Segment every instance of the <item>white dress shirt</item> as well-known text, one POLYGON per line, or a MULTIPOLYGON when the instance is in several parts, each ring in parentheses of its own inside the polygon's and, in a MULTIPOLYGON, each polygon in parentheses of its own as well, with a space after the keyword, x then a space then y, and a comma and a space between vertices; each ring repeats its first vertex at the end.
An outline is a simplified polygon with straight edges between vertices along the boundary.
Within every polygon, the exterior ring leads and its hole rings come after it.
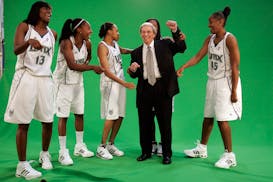
POLYGON ((156 57, 155 52, 154 45, 154 41, 152 41, 150 45, 143 44, 143 61, 144 71, 143 75, 144 79, 147 79, 147 75, 146 60, 146 56, 148 48, 149 45, 151 48, 152 54, 154 65, 154 69, 156 78, 161 78, 161 77, 158 66, 156 57))

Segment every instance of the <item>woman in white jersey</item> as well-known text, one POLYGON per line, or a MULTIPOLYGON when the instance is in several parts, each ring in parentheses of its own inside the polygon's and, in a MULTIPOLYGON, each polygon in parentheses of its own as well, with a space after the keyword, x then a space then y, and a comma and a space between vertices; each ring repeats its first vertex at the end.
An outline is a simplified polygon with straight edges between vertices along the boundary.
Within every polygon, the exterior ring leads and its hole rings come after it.
POLYGON ((181 76, 184 69, 199 63, 206 54, 208 54, 208 78, 206 92, 206 97, 202 132, 201 143, 197 142, 197 146, 193 149, 183 151, 188 157, 196 157, 207 158, 207 144, 213 127, 214 119, 215 117, 218 122, 218 126, 220 130, 224 146, 225 152, 215 164, 216 167, 223 168, 229 168, 237 165, 235 155, 232 151, 231 129, 229 125, 228 121, 236 120, 241 118, 242 108, 241 83, 240 84, 239 72, 240 54, 236 38, 230 33, 225 31, 225 26, 227 18, 230 13, 230 8, 226 7, 223 11, 219 11, 212 14, 209 19, 209 27, 212 34, 208 36, 199 52, 186 63, 177 70, 177 75, 181 76))
POLYGON ((123 119, 125 115, 126 88, 132 89, 136 87, 133 83, 129 83, 125 81, 123 69, 122 64, 121 54, 129 54, 131 50, 119 47, 117 42, 119 39, 119 34, 117 26, 114 24, 109 22, 105 22, 100 28, 99 37, 104 39, 98 44, 98 57, 101 65, 104 71, 101 75, 100 85, 101 95, 101 118, 105 120, 102 136, 101 144, 97 147, 97 156, 103 159, 109 160, 113 158, 113 155, 118 156, 123 156, 124 152, 121 151, 114 145, 114 141, 121 125, 123 119))
POLYGON ((48 150, 52 134, 52 126, 54 113, 53 106, 53 82, 51 76, 51 66, 54 50, 54 46, 57 35, 54 31, 49 28, 48 25, 52 12, 50 5, 46 2, 38 1, 33 4, 26 20, 19 24, 16 30, 14 42, 14 52, 17 56, 17 60, 14 77, 12 83, 10 91, 9 99, 4 119, 6 122, 18 124, 18 127, 16 135, 16 143, 19 162, 16 171, 16 177, 23 177, 27 179, 32 179, 42 176, 41 172, 37 171, 31 167, 26 159, 27 137, 29 125, 32 119, 40 120, 42 124, 42 151, 40 152, 39 161, 41 164, 43 169, 52 169, 51 158, 48 150))
POLYGON ((53 76, 56 88, 56 93, 55 97, 56 105, 56 114, 59 119, 58 125, 59 141, 60 147, 58 161, 63 165, 72 165, 73 161, 69 155, 69 151, 66 147, 66 125, 70 112, 74 114, 75 118, 76 140, 76 144, 74 148, 74 156, 91 157, 95 154, 92 151, 88 150, 86 145, 83 141, 84 115, 84 93, 83 72, 86 71, 93 70, 98 74, 102 72, 100 66, 90 65, 88 64, 91 58, 91 44, 89 37, 92 32, 90 25, 86 20, 79 18, 75 19, 67 19, 64 23, 59 41, 59 47, 56 67, 53 76))

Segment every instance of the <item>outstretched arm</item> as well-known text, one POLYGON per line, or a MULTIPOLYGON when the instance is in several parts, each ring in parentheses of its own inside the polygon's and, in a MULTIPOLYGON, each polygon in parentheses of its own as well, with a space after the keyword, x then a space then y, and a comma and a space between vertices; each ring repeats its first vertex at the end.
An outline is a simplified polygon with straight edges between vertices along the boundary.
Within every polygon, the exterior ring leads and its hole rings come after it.
MULTIPOLYGON (((86 40, 86 44, 87 50, 88 53, 87 58, 85 62, 85 63, 87 66, 92 58, 92 53, 91 51, 92 45, 90 40, 86 40)), ((103 71, 100 66, 91 65, 89 66, 93 66, 93 71, 97 74, 99 74, 103 72, 103 71)))
POLYGON ((74 58, 72 42, 68 39, 64 40, 63 40, 60 45, 61 51, 63 54, 67 63, 68 67, 72 70, 83 72, 83 71, 94 70, 100 69, 99 66, 90 65, 84 64, 79 64, 75 63, 75 58, 74 58))
POLYGON ((119 78, 114 74, 111 72, 109 66, 107 58, 108 52, 108 50, 104 44, 100 43, 98 47, 97 55, 98 55, 101 66, 104 71, 104 74, 111 79, 116 82, 127 88, 131 89, 135 88, 135 85, 133 83, 129 83, 124 80, 123 80, 119 78))
POLYGON ((132 51, 132 49, 119 47, 121 54, 130 54, 132 51))
POLYGON ((194 65, 200 62, 205 55, 207 54, 208 50, 208 44, 210 39, 210 35, 209 37, 207 37, 203 44, 202 48, 200 49, 198 53, 187 62, 180 67, 177 71, 177 75, 178 77, 182 76, 182 72, 185 71, 183 70, 194 65))

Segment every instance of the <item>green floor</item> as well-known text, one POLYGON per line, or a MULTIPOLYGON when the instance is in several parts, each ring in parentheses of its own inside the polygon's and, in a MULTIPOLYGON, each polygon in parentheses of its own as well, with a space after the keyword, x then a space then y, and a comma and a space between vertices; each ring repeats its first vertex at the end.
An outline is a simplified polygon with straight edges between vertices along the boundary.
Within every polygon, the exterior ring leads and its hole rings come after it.
MULTIPOLYGON (((175 111, 173 117, 173 164, 166 166, 161 164, 161 158, 155 156, 150 160, 143 162, 137 162, 136 158, 140 153, 138 138, 138 120, 135 105, 135 90, 127 92, 127 113, 116 142, 117 146, 125 151, 125 156, 108 161, 102 160, 96 157, 85 159, 72 156, 74 162, 74 166, 64 167, 57 162, 58 150, 57 117, 54 122, 54 131, 50 148, 53 160, 54 169, 49 171, 42 170, 37 161, 38 155, 41 149, 41 126, 39 122, 33 121, 30 127, 27 154, 28 160, 35 160, 31 165, 43 173, 42 177, 33 181, 47 180, 48 182, 61 181, 81 182, 86 181, 122 181, 126 182, 153 181, 194 181, 213 182, 226 181, 269 182, 273 181, 273 111, 273 50, 273 0, 251 0, 247 1, 225 0, 213 0, 209 1, 199 0, 144 0, 132 1, 128 0, 100 1, 76 0, 59 1, 49 0, 53 8, 53 15, 51 20, 50 27, 56 30, 60 36, 61 27, 66 18, 82 17, 90 21, 94 32, 91 37, 93 45, 93 64, 98 64, 96 50, 99 41, 98 34, 99 26, 106 21, 117 23, 121 35, 119 43, 122 47, 135 48, 142 43, 138 31, 139 25, 148 18, 155 17, 160 20, 163 36, 171 35, 164 24, 169 19, 175 19, 186 35, 188 48, 185 53, 175 57, 177 67, 185 62, 198 51, 209 32, 208 26, 208 18, 214 11, 223 9, 226 5, 230 6, 232 11, 225 28, 236 36, 239 44, 241 56, 241 76, 243 91, 243 117, 241 121, 231 122, 233 138, 233 149, 236 154, 238 166, 229 170, 223 170, 214 167, 214 163, 223 152, 223 146, 218 128, 216 124, 208 145, 208 159, 189 159, 181 152, 185 149, 193 147, 195 142, 200 136, 205 92, 207 63, 205 59, 198 65, 185 71, 184 75, 179 81, 181 93, 175 97, 175 111)), ((33 0, 24 1, 14 0, 5 2, 5 67, 4 74, 0 82, 0 117, 2 121, 8 98, 9 91, 16 61, 16 57, 13 53, 13 40, 16 26, 26 17, 33 0)), ((85 141, 89 148, 95 151, 100 141, 103 123, 100 117, 100 110, 99 76, 91 72, 84 74, 85 80, 86 103, 85 108, 85 141)), ((25 181, 14 176, 17 162, 17 156, 15 142, 16 125, 0 122, 0 181, 25 181)), ((68 125, 67 144, 72 155, 75 142, 73 116, 70 117, 68 125)), ((130 56, 123 56, 124 68, 128 67, 130 60, 130 56)), ((126 79, 136 83, 136 80, 131 80, 127 74, 126 79)), ((56 65, 54 60, 52 69, 56 65)), ((157 139, 159 135, 157 128, 157 139)), ((57 54, 57 45, 55 50, 57 54)))

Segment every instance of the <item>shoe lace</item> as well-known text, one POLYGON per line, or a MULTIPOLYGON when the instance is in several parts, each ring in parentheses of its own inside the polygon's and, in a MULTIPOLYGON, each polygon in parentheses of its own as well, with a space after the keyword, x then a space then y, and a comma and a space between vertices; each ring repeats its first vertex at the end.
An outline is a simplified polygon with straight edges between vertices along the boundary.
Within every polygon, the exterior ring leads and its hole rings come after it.
POLYGON ((230 164, 228 163, 232 163, 232 161, 228 155, 229 154, 225 153, 223 155, 222 153, 220 160, 218 161, 222 163, 223 162, 230 164))
POLYGON ((50 162, 51 158, 51 157, 49 153, 46 153, 41 156, 43 162, 50 162))
POLYGON ((198 146, 200 144, 200 140, 196 140, 196 142, 194 144, 198 146))
POLYGON ((24 168, 20 173, 24 176, 26 176, 32 173, 36 172, 31 166, 29 163, 29 162, 25 164, 24 168))
POLYGON ((82 144, 82 145, 79 150, 80 153, 85 153, 90 151, 88 150, 86 144, 82 144))
POLYGON ((65 151, 64 151, 60 157, 61 160, 70 159, 70 156, 68 150, 67 150, 65 151))
POLYGON ((102 156, 107 155, 108 156, 110 154, 106 148, 102 147, 101 148, 99 151, 99 154, 102 156))

